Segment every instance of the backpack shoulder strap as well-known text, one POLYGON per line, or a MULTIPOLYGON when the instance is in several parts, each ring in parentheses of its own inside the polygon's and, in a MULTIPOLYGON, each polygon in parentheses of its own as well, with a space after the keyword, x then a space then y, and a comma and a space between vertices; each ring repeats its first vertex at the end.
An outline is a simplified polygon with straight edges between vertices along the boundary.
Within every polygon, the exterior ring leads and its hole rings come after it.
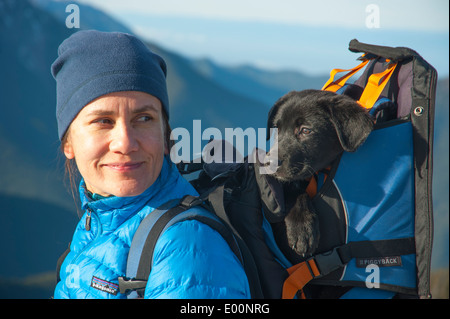
POLYGON ((168 202, 157 209, 147 216, 141 223, 133 238, 128 257, 126 277, 119 277, 119 288, 121 293, 126 293, 130 290, 129 298, 143 297, 148 278, 150 274, 152 266, 154 249, 157 241, 162 233, 172 225, 178 222, 186 220, 197 220, 209 226, 218 232, 228 244, 233 252, 243 264, 243 259, 238 245, 230 229, 214 215, 203 209, 189 209, 196 207, 201 206, 202 200, 197 197, 188 195, 179 200, 173 200, 168 202))
POLYGON ((70 252, 70 242, 68 246, 68 247, 61 255, 58 259, 57 261, 56 270, 56 281, 57 283, 61 280, 60 275, 60 271, 63 263, 66 257, 70 252))

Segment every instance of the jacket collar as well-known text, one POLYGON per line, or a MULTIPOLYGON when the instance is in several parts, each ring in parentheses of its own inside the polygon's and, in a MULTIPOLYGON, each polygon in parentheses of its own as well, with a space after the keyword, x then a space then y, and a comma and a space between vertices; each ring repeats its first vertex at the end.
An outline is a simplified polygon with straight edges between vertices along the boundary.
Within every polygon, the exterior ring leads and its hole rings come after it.
POLYGON ((129 197, 118 197, 114 196, 102 198, 103 199, 93 200, 86 189, 83 178, 80 183, 79 190, 81 202, 81 206, 84 211, 88 210, 95 212, 100 221, 103 229, 114 229, 136 212, 142 209, 146 204, 152 208, 155 208, 165 202, 168 197, 166 194, 171 192, 171 190, 175 190, 175 185, 178 184, 178 179, 182 179, 176 167, 166 155, 160 174, 155 182, 145 191, 140 195, 129 197))

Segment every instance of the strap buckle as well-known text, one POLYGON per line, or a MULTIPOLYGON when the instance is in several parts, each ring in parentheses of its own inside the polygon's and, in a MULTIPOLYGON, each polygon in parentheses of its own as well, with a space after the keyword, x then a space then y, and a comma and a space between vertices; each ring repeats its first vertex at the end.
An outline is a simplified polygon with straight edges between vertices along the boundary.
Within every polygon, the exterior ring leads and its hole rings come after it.
POLYGON ((192 207, 200 205, 203 201, 203 199, 197 196, 187 195, 180 200, 180 205, 186 208, 192 208, 192 207))
POLYGON ((343 263, 338 251, 338 247, 336 247, 331 250, 327 252, 314 256, 312 259, 314 259, 316 264, 319 269, 320 273, 321 274, 315 278, 322 277, 341 267, 342 267, 346 264, 343 263))
POLYGON ((135 291, 139 289, 145 289, 147 282, 148 281, 143 280, 139 280, 134 278, 122 277, 118 277, 119 289, 120 293, 124 294, 128 292, 129 291, 135 291))
POLYGON ((329 251, 318 255, 317 255, 306 260, 287 269, 289 275, 283 284, 282 297, 284 299, 292 299, 299 290, 301 293, 300 298, 305 298, 303 291, 304 286, 312 280, 316 278, 320 278, 343 266, 344 265, 338 251, 338 246, 329 251))

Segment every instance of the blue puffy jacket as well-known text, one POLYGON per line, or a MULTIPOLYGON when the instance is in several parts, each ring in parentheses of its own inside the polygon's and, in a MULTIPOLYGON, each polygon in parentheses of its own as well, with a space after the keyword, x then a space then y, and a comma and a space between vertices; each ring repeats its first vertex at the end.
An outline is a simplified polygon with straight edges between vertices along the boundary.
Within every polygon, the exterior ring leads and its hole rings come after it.
MULTIPOLYGON (((125 276, 128 252, 134 235, 141 221, 156 208, 169 200, 189 194, 196 195, 195 189, 181 176, 173 163, 165 159, 159 178, 142 194, 135 197, 111 197, 93 201, 85 194, 83 181, 80 186, 81 201, 83 210, 91 214, 90 231, 85 226, 87 213, 84 214, 76 228, 70 247, 70 252, 66 257, 61 267, 60 278, 54 293, 54 298, 127 298, 118 291, 118 277, 125 276)), ((145 298, 250 298, 249 284, 242 266, 221 235, 207 225, 194 220, 175 223, 162 234, 155 247, 153 264, 145 293, 145 298)))

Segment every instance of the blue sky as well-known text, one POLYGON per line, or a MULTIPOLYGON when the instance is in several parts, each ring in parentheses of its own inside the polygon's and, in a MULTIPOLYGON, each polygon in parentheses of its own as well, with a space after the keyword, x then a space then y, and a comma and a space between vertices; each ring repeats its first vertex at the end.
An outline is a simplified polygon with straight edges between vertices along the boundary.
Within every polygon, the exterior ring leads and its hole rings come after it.
POLYGON ((92 5, 112 15, 145 39, 155 42, 163 47, 193 58, 209 58, 220 64, 230 65, 251 64, 268 69, 289 69, 297 70, 310 74, 327 74, 331 68, 347 68, 353 66, 358 55, 348 51, 348 42, 355 37, 362 42, 392 46, 404 46, 412 48, 418 52, 437 69, 440 77, 449 76, 449 2, 445 0, 420 1, 416 0, 366 0, 314 1, 292 0, 229 0, 225 1, 209 0, 80 0, 80 2, 92 5))

